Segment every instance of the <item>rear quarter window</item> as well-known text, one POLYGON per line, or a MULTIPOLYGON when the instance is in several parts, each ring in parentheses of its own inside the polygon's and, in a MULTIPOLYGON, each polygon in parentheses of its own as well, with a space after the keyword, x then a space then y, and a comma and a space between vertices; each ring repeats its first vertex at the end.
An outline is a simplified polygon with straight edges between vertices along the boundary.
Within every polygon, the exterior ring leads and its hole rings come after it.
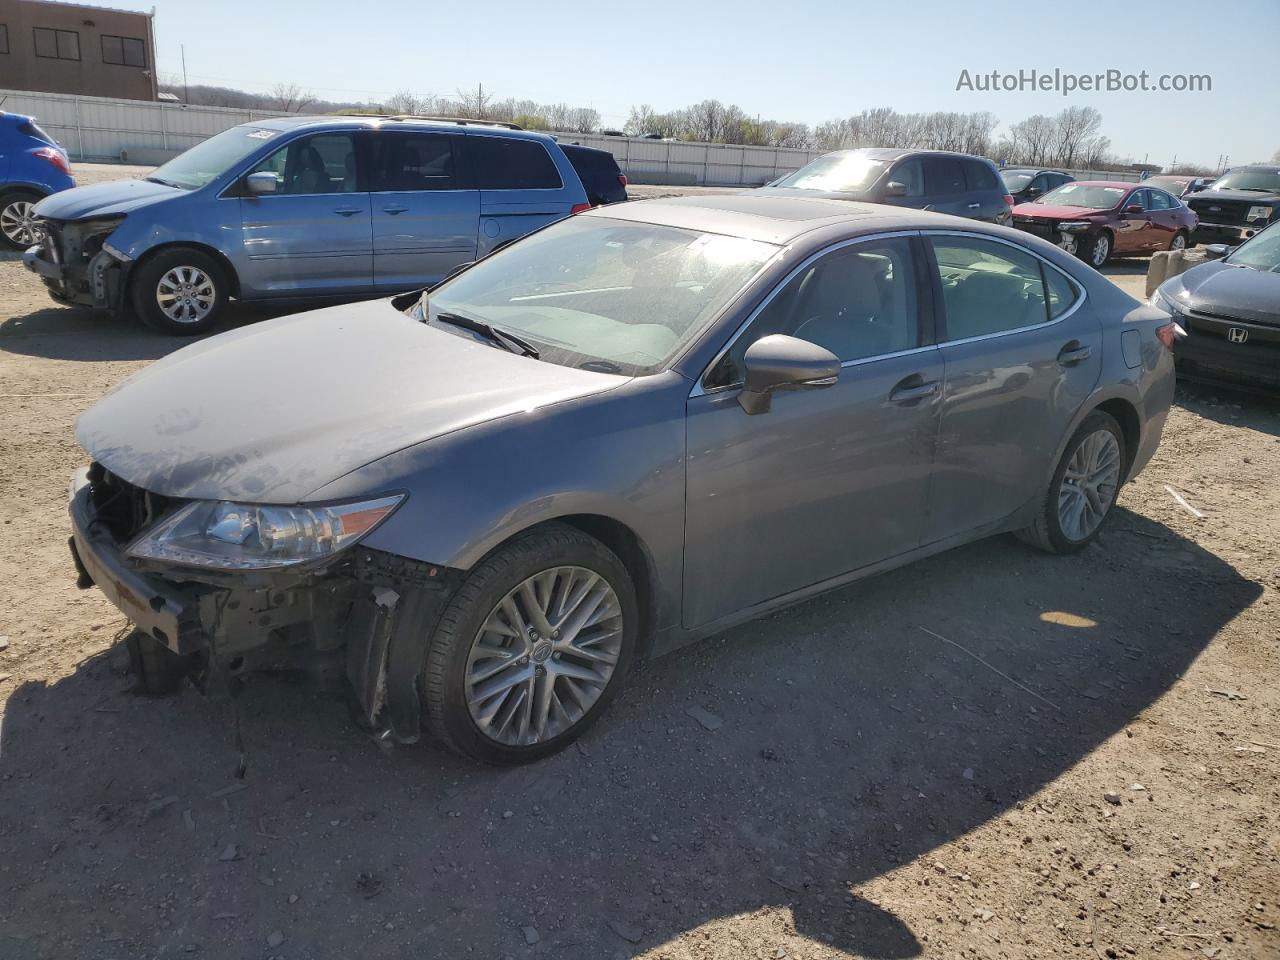
POLYGON ((996 190, 998 186, 998 179, 994 170, 986 164, 979 161, 965 161, 964 166, 969 189, 974 190, 996 190))
POLYGON ((491 190, 514 189, 560 189, 563 184, 554 162, 545 147, 537 141, 509 138, 472 135, 466 139, 477 188, 491 190))

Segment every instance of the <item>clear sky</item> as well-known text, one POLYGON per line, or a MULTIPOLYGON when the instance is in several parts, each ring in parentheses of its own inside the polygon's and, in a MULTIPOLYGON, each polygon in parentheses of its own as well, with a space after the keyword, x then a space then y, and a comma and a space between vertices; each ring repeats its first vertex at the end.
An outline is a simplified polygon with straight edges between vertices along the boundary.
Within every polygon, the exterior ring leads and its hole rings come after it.
MULTIPOLYGON (((1138 5, 1090 0, 1045 4, 1024 0, 981 3, 913 2, 656 0, 633 4, 563 0, 436 3, 412 0, 154 0, 160 74, 180 73, 180 44, 185 46, 188 80, 265 92, 278 82, 296 82, 324 99, 375 99, 399 90, 444 95, 482 83, 497 96, 596 107, 606 125, 621 126, 632 104, 648 103, 661 112, 713 97, 767 118, 815 123, 883 105, 905 112, 991 110, 1005 123, 1075 105, 1096 106, 1118 155, 1168 165, 1174 158, 1212 164, 1224 153, 1233 163, 1268 160, 1280 147, 1280 98, 1272 74, 1280 36, 1280 0, 1236 0, 1215 4, 1174 0, 1138 5), (959 75, 1056 69, 1085 75, 1112 69, 1138 74, 1210 74, 1212 92, 957 92, 959 75)), ((147 9, 150 0, 115 0, 107 5, 147 9)))

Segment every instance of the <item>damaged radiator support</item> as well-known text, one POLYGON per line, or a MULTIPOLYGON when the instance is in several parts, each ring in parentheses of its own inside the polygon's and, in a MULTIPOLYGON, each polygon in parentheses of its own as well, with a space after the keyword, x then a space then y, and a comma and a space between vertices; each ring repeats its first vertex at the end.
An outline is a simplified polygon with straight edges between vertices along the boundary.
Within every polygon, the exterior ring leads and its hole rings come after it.
POLYGON ((370 586, 368 593, 355 603, 347 633, 346 664, 358 722, 369 730, 385 731, 402 743, 416 742, 420 736, 420 705, 418 681, 433 627, 458 580, 457 572, 363 549, 358 555, 356 577, 370 586))

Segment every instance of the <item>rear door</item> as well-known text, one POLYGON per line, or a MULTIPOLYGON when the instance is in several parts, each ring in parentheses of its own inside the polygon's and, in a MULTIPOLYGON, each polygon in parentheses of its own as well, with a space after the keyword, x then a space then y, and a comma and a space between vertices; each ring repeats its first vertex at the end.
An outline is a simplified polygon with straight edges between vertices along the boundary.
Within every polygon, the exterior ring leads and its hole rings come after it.
POLYGON ((477 239, 477 255, 482 256, 494 248, 571 214, 576 204, 586 204, 586 194, 575 172, 558 149, 554 158, 542 140, 471 132, 465 138, 466 149, 480 195, 480 227, 477 239))
POLYGON ((385 130, 370 134, 373 174, 370 185, 375 283, 379 290, 411 289, 437 282, 457 266, 476 259, 480 199, 463 162, 459 135, 440 132, 385 130))
POLYGON ((978 213, 979 205, 969 206, 972 201, 969 196, 963 170, 958 159, 945 156, 926 156, 921 158, 923 166, 927 204, 924 209, 961 216, 972 217, 978 213))
POLYGON ((1100 378, 1102 338, 1100 323, 1072 280, 1019 245, 960 232, 927 234, 942 305, 940 347, 945 368, 940 427, 931 492, 928 540, 934 541, 996 525, 1034 498, 1043 496, 1056 451, 1074 416, 1100 378))
POLYGON ((1148 188, 1147 192, 1149 199, 1149 214, 1151 229, 1151 248, 1160 250, 1167 249, 1171 246, 1173 238, 1180 228, 1179 216, 1178 212, 1181 205, 1172 195, 1160 189, 1148 188))
POLYGON ((988 222, 995 223, 1005 219, 1011 208, 1004 201, 1005 190, 994 169, 986 163, 977 159, 962 159, 961 163, 963 168, 969 196, 964 205, 965 215, 988 222))
POLYGON ((254 168, 253 172, 271 172, 277 177, 276 193, 243 196, 239 199, 245 256, 239 278, 242 292, 247 296, 285 296, 369 291, 372 287, 372 237, 369 193, 361 191, 354 132, 333 132, 300 137, 279 148, 254 168))

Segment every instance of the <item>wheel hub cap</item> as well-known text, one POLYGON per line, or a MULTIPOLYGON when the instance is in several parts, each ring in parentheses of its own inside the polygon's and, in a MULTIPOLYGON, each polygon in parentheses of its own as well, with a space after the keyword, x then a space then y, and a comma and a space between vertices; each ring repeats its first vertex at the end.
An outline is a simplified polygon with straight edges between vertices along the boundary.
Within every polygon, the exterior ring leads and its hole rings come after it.
POLYGON ((527 746, 555 738, 582 720, 609 684, 621 653, 623 637, 622 609, 616 593, 603 577, 583 567, 567 566, 542 571, 518 584, 491 610, 473 641, 466 666, 465 692, 469 713, 480 732, 492 741, 510 746, 527 746))
POLYGON ((1063 534, 1074 542, 1084 541, 1098 529, 1114 501, 1120 474, 1120 448, 1114 436, 1109 430, 1098 430, 1086 437, 1075 450, 1064 472, 1058 498, 1059 521, 1063 534))
POLYGON ((180 266, 171 269, 163 275, 157 285, 156 294, 157 303, 165 316, 178 323, 188 324, 202 321, 210 314, 216 301, 216 292, 212 279, 203 271, 193 266, 180 266))

